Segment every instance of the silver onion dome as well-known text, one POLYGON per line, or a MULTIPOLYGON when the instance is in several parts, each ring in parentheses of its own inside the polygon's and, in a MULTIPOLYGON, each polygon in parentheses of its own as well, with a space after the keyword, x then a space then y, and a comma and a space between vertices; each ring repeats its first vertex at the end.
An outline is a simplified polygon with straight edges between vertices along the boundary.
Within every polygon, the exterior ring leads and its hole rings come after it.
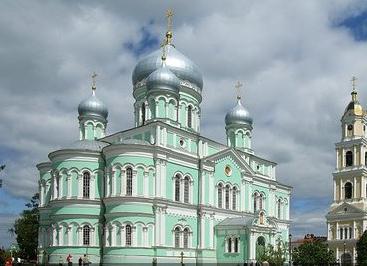
POLYGON ((100 117, 104 119, 107 119, 108 114, 108 110, 106 105, 100 100, 97 98, 94 91, 96 89, 93 89, 93 92, 91 96, 80 103, 78 107, 78 112, 80 117, 89 116, 100 117))
POLYGON ((171 72, 165 65, 162 65, 162 66, 149 75, 146 81, 146 85, 148 92, 151 91, 161 91, 172 92, 177 94, 179 92, 180 82, 176 75, 171 72))
POLYGON ((233 124, 248 125, 252 125, 253 121, 252 117, 251 117, 249 112, 241 103, 240 98, 239 98, 235 107, 226 114, 225 118, 225 122, 227 126, 233 124))
MULTIPOLYGON (((166 48, 167 55, 166 58, 166 65, 179 79, 188 81, 195 84, 201 90, 203 86, 203 80, 202 75, 197 65, 184 55, 180 52, 172 45, 168 44, 166 48)), ((162 54, 162 50, 158 49, 140 60, 133 71, 132 78, 133 85, 142 80, 146 78, 152 73, 156 70, 161 67, 162 62, 161 58, 162 54)))

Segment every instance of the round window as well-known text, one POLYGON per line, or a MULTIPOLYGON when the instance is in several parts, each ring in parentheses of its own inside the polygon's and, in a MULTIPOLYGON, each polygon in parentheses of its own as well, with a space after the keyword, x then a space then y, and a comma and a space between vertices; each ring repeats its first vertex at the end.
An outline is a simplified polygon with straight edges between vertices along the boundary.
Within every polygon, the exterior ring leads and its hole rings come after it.
POLYGON ((230 176, 232 174, 232 170, 230 166, 228 165, 227 165, 224 170, 225 174, 228 176, 230 176))
POLYGON ((184 147, 185 143, 183 139, 180 139, 179 143, 181 147, 184 147))

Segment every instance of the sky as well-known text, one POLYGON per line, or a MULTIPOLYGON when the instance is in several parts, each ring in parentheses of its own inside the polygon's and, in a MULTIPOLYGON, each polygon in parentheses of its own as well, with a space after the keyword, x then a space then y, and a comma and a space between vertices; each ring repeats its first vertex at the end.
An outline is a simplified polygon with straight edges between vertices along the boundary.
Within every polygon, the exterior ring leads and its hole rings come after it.
POLYGON ((158 48, 166 29, 165 10, 172 8, 175 14, 173 22, 174 34, 173 41, 177 49, 194 61, 201 69, 204 79, 201 125, 201 134, 225 144, 224 116, 235 104, 235 84, 238 80, 244 83, 242 94, 243 103, 254 118, 253 145, 256 154, 278 163, 276 176, 280 182, 293 186, 291 206, 291 232, 295 238, 311 233, 326 235, 325 215, 332 199, 332 173, 335 168, 335 154, 334 143, 341 139, 340 118, 351 97, 351 76, 356 75, 360 102, 366 105, 367 63, 367 2, 342 0, 326 1, 311 0, 281 1, 277 0, 225 1, 206 0, 186 1, 32 1, 5 0, 0 3, 0 164, 7 164, 0 176, 3 180, 3 186, 0 190, 0 246, 7 246, 14 240, 8 231, 26 203, 37 190, 39 177, 35 165, 46 160, 49 152, 67 145, 78 139, 77 105, 90 94, 91 72, 98 72, 97 95, 109 106, 108 134, 133 127, 133 104, 131 74, 138 60, 158 48))

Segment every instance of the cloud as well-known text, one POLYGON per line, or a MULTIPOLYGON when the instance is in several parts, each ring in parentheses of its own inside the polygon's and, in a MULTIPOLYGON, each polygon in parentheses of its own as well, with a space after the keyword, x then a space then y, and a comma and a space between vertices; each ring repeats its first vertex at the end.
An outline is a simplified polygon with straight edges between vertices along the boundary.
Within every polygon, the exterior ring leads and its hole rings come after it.
MULTIPOLYGON (((294 198, 306 198, 331 197, 331 174, 335 165, 334 143, 340 139, 340 118, 349 99, 349 80, 352 74, 358 75, 360 85, 367 82, 364 77, 367 48, 363 42, 355 40, 348 29, 341 22, 367 9, 363 1, 281 1, 263 1, 198 1, 194 3, 178 1, 148 3, 141 1, 80 1, 76 2, 62 1, 42 2, 6 1, 1 4, 0 13, 0 112, 1 130, 0 147, 8 152, 0 152, 1 160, 7 162, 7 173, 4 179, 4 189, 18 197, 29 198, 37 189, 38 174, 34 165, 47 159, 47 154, 54 149, 65 146, 78 138, 77 104, 90 94, 90 72, 99 72, 97 94, 109 107, 108 133, 113 133, 133 126, 133 106, 131 74, 137 59, 150 50, 161 40, 165 27, 163 13, 169 6, 175 9, 174 27, 174 42, 177 48, 199 65, 204 75, 204 84, 202 108, 202 134, 225 143, 224 115, 235 103, 235 93, 233 87, 236 80, 244 81, 243 101, 254 118, 254 136, 253 147, 256 153, 279 163, 277 171, 280 181, 294 186, 294 198)), ((313 224, 324 217, 328 203, 324 203, 323 208, 306 219, 299 219, 294 222, 300 227, 305 220, 313 224)), ((361 103, 366 102, 366 94, 360 89, 361 103)))

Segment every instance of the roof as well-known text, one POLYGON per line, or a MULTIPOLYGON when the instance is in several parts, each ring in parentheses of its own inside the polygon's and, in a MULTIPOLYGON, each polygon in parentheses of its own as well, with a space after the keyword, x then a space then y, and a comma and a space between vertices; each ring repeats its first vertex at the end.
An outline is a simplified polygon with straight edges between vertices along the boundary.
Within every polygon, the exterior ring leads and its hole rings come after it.
POLYGON ((254 218, 253 217, 243 216, 242 217, 238 217, 228 218, 225 219, 216 226, 247 226, 252 224, 254 218))

